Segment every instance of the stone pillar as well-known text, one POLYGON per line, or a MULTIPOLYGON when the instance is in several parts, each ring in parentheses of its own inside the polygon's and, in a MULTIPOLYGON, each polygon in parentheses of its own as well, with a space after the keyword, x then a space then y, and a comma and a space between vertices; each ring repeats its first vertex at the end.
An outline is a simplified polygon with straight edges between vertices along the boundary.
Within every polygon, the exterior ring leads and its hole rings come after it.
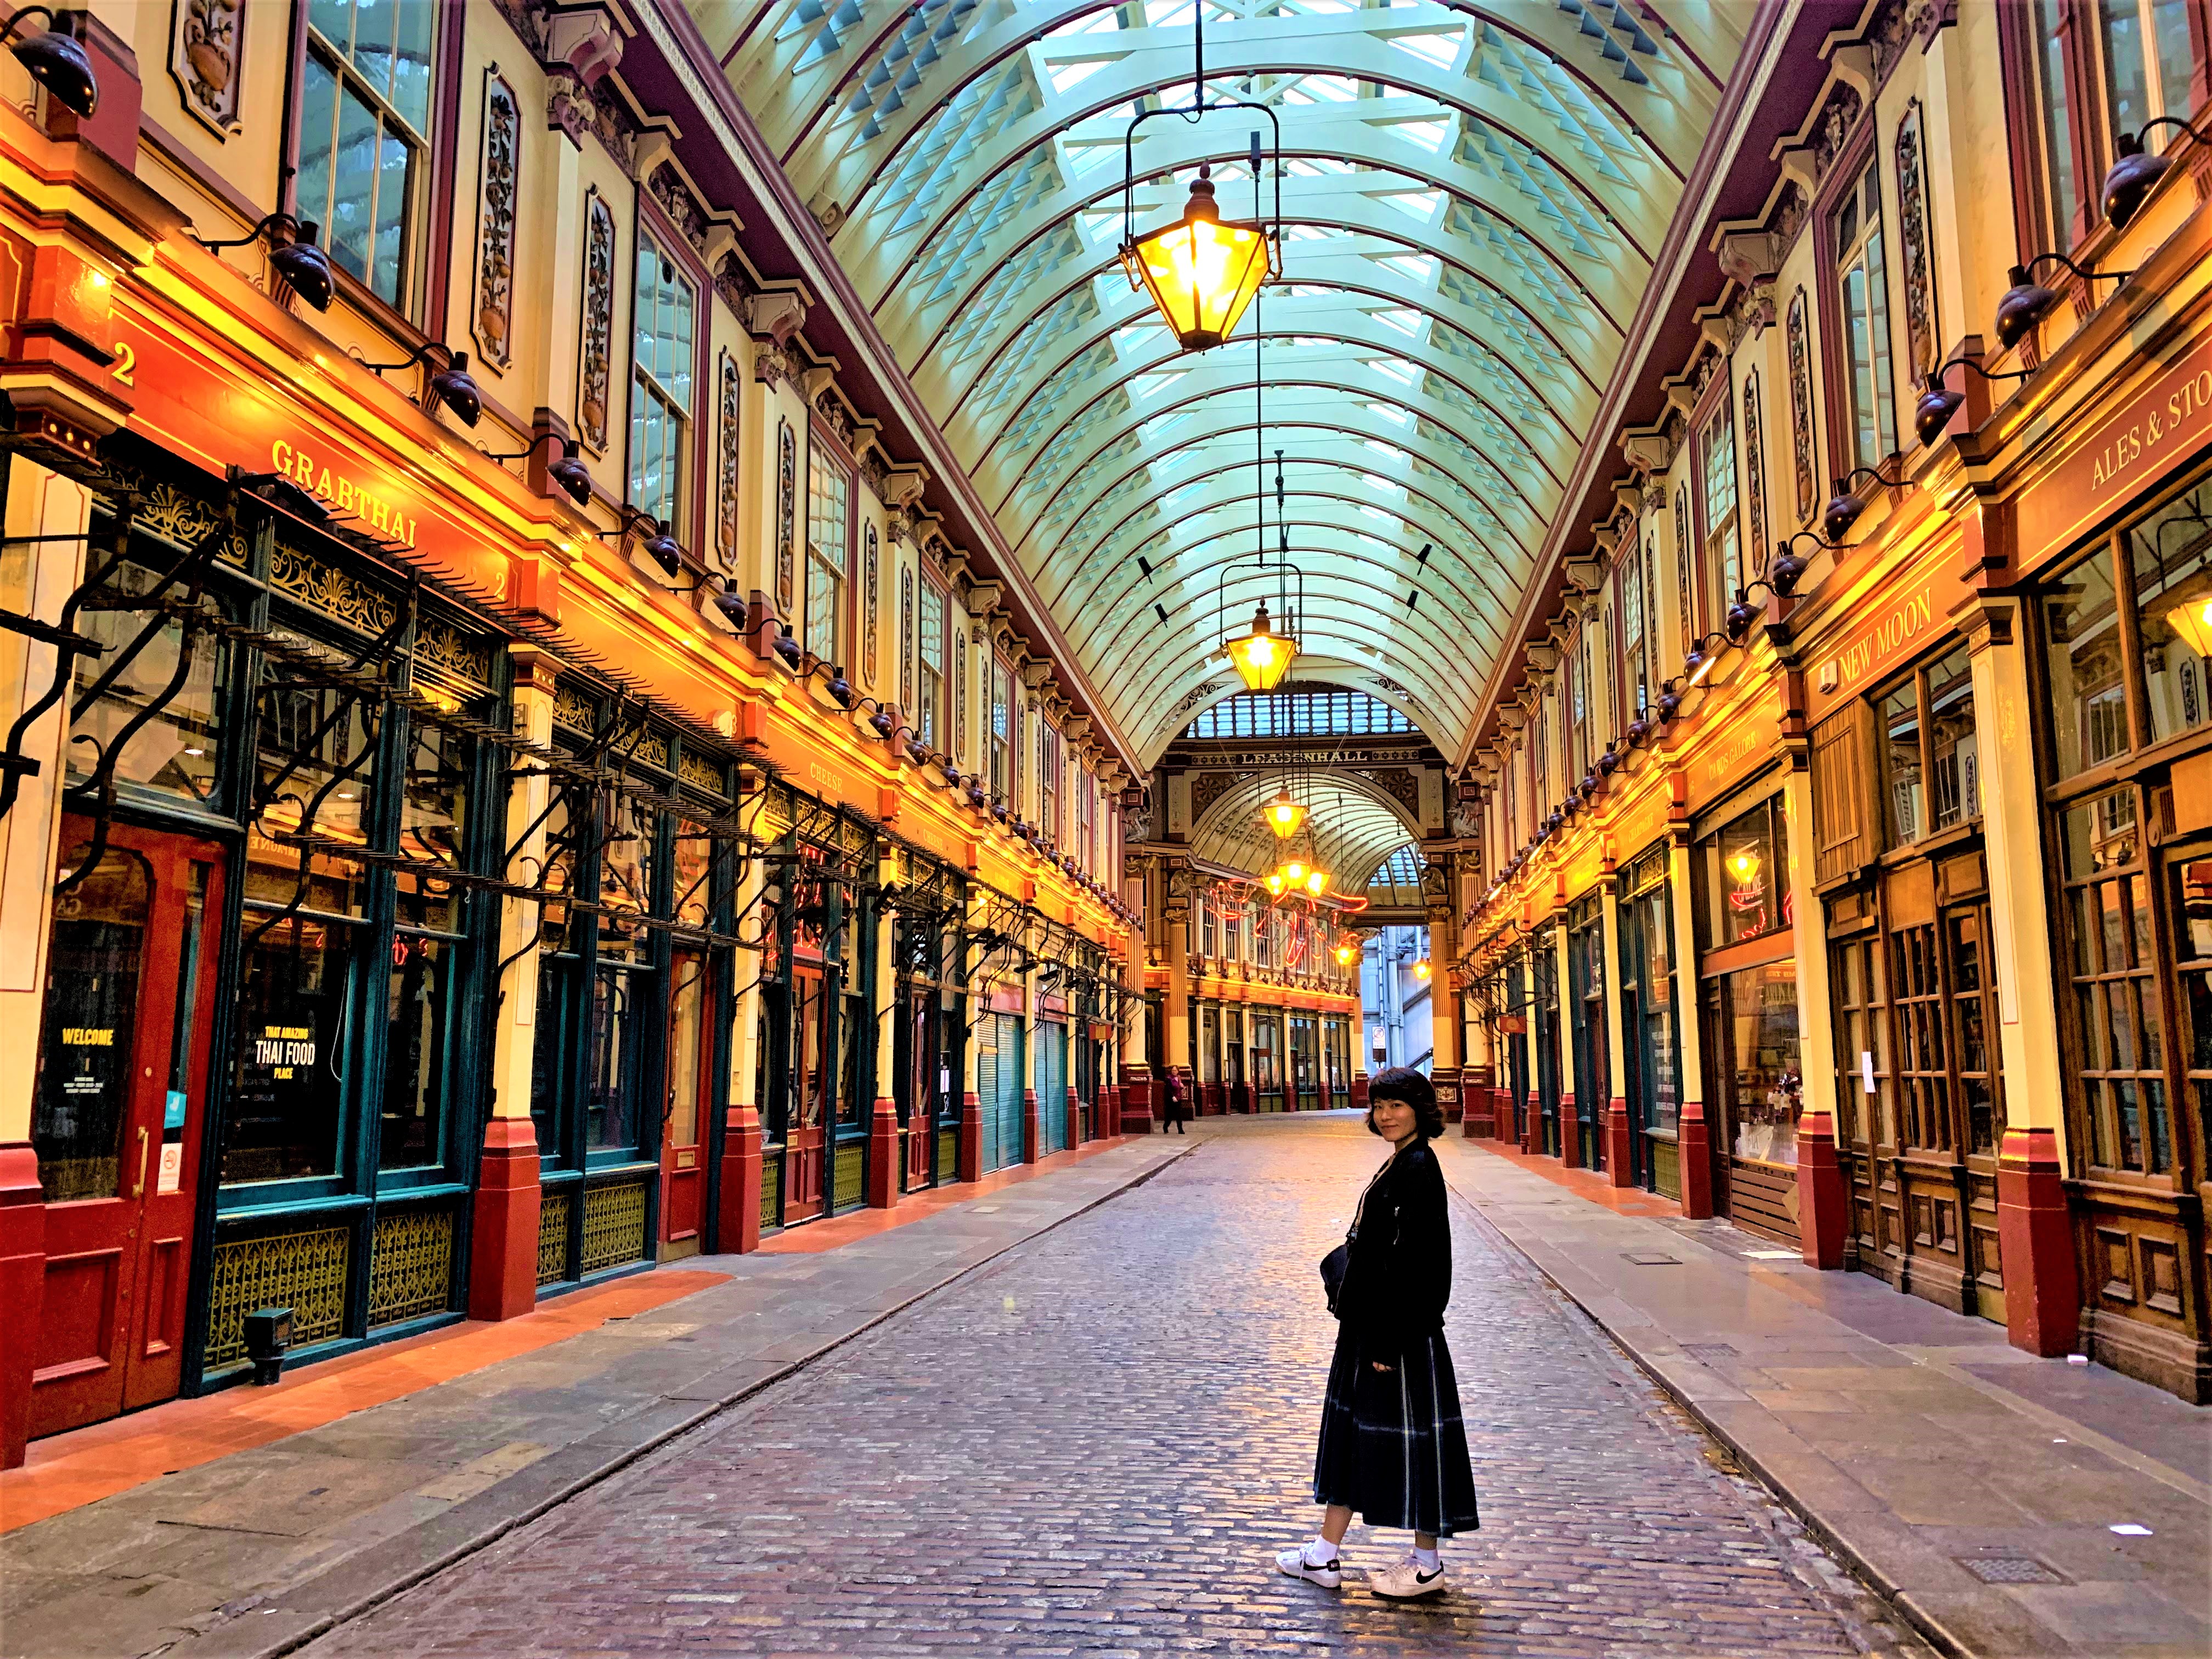
POLYGON ((1802 1109, 1797 1132, 1799 1217, 1802 1255, 1807 1265, 1826 1270, 1840 1269, 1844 1264, 1844 1247, 1849 1236, 1848 1194, 1838 1158, 1833 1116, 1827 1109, 1802 1109))
MULTIPOLYGON (((887 1015, 896 1002, 892 917, 878 906, 875 917, 873 961, 873 994, 884 1006, 870 1011, 873 1021, 875 1059, 873 1097, 866 1167, 866 1203, 868 1207, 885 1209, 896 1206, 900 1194, 902 1146, 893 1091, 894 1047, 887 1029, 887 1015)), ((879 860, 878 886, 887 886, 896 883, 896 856, 884 842, 885 856, 879 860)))
MULTIPOLYGON (((1802 1088, 1801 1124, 1818 1115, 1825 1119, 1831 1161, 1837 1158, 1835 1126, 1839 1117, 1835 1095, 1837 1074, 1824 907, 1814 888, 1814 826, 1810 770, 1793 769, 1784 778, 1784 798, 1788 827, 1790 892, 1792 904, 1802 1088)), ((1814 1265, 1842 1267, 1842 1240, 1850 1237, 1847 1213, 1837 1221, 1840 1232, 1832 1260, 1814 1263, 1810 1252, 1811 1222, 1801 1212, 1801 1226, 1808 1242, 1807 1261, 1814 1265)), ((1838 1166, 1838 1192, 1848 1188, 1838 1166)), ((1801 1191, 1803 1153, 1801 1146, 1801 1191)))
POLYGON ((1677 1085, 1680 1107, 1678 1147, 1683 1216, 1691 1218, 1707 1218, 1714 1214, 1713 1126, 1705 1106, 1700 1018, 1701 1000, 1695 945, 1697 932, 1692 893, 1690 848, 1686 829, 1674 834, 1670 842, 1668 885, 1674 945, 1671 963, 1680 1048, 1677 1085))
MULTIPOLYGON (((21 777, 13 808, 0 822, 0 1026, 11 1035, 0 1047, 0 1307, 8 1310, 8 1337, 0 1346, 0 1468, 25 1462, 34 1366, 40 1346, 46 1267, 44 1197, 32 1134, 61 806, 67 695, 27 731, 21 753, 39 769, 21 777)), ((81 539, 0 547, 0 606, 52 623, 84 575, 88 547, 81 539)), ((4 510, 5 535, 79 537, 89 528, 90 497, 82 487, 18 454, 10 467, 4 510)), ((52 686, 58 665, 56 647, 9 629, 0 632, 0 732, 52 686)))
MULTIPOLYGON (((507 963, 499 985, 492 1060, 492 1100, 473 1203, 468 1304, 471 1318, 499 1321, 526 1313, 535 1307, 540 1207, 540 1154, 530 1109, 537 1035, 535 1018, 539 994, 541 905, 510 896, 501 899, 498 958, 507 963)), ((557 661, 536 647, 513 647, 512 720, 517 732, 540 744, 550 744, 557 661)), ((547 848, 544 824, 552 782, 544 775, 524 778, 509 792, 503 841, 519 848, 506 876, 526 885, 538 878, 547 848)))
POLYGON ((1431 1005, 1433 1058, 1431 1075, 1447 1123, 1460 1121, 1463 1115, 1457 978, 1455 966, 1436 949, 1445 939, 1441 920, 1432 913, 1431 921, 1431 1005))
POLYGON ((1634 1186, 1634 1139, 1638 1131, 1632 1122, 1626 1095, 1626 1061, 1620 988, 1624 981, 1621 975, 1617 877, 1608 874, 1601 879, 1602 941, 1606 981, 1604 998, 1607 1055, 1607 1103, 1603 1120, 1608 1180, 1613 1188, 1624 1188, 1634 1186))
MULTIPOLYGON (((757 1090, 759 1067, 760 957, 740 955, 738 974, 744 982, 733 1001, 726 1109, 722 1151, 715 1247, 721 1253, 747 1253, 757 1248, 763 1224, 762 1205, 764 1173, 764 1127, 757 1090)), ((757 933, 761 925, 759 898, 767 883, 765 863, 757 856, 747 860, 738 882, 734 901, 743 933, 757 933)))
POLYGON ((1195 1118, 1200 1104, 1196 1082, 1189 1069, 1191 1018, 1188 953, 1188 896, 1174 891, 1171 884, 1164 911, 1164 949, 1169 977, 1163 1012, 1163 1089, 1168 1075, 1179 1075, 1183 1082, 1185 1109, 1195 1118))
POLYGON ((1981 599, 1953 617, 1969 640, 1978 739, 1977 753, 1990 906, 1990 955, 1999 1008, 1998 1042, 2006 1118, 1998 1161, 1999 1239, 2009 1341, 2046 1358, 2072 1351, 2079 1333, 2081 1297, 2072 1219, 2063 1182, 2070 1168, 2064 1120, 2064 1078, 2055 1022, 2047 1017, 2023 1019, 2021 987, 2028 988, 2031 1014, 2054 980, 2041 832, 2042 811, 2033 764, 2024 641, 2014 636, 2021 611, 2011 599, 1981 599))

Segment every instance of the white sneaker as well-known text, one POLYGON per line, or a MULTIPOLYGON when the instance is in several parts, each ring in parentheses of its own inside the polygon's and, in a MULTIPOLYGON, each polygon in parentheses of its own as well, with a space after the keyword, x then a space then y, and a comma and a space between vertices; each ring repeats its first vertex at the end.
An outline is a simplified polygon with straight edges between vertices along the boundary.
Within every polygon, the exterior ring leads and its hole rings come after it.
POLYGON ((1316 1567, 1308 1563, 1303 1546, 1279 1552, 1275 1559, 1279 1571, 1285 1574, 1331 1589, 1340 1589, 1342 1581, 1340 1560, 1334 1557, 1323 1566, 1316 1567))
POLYGON ((1443 1593, 1448 1586, 1441 1564, 1436 1570, 1424 1571, 1417 1559, 1409 1555, 1406 1559, 1386 1569, 1369 1574, 1368 1585, 1376 1595, 1393 1601, 1419 1600, 1443 1593))

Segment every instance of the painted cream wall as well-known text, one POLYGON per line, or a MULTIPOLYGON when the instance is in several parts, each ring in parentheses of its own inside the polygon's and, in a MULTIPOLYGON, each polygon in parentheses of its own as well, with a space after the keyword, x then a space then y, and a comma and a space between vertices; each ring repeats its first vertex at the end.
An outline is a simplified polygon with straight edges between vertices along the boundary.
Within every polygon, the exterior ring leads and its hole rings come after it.
MULTIPOLYGON (((190 162, 221 177, 264 214, 278 207, 278 173, 282 160, 283 98, 256 94, 258 89, 282 88, 289 59, 290 8, 280 5, 240 6, 237 14, 241 36, 238 72, 247 91, 240 94, 237 131, 219 134, 188 109, 171 64, 172 7, 143 0, 100 0, 87 9, 130 45, 138 61, 143 120, 161 129, 153 148, 165 154, 173 149, 190 162)), ((169 164, 141 150, 140 176, 174 201, 189 200, 189 194, 170 190, 147 173, 149 161, 167 172, 169 164)), ((202 222, 203 234, 216 234, 219 223, 213 217, 202 222)))

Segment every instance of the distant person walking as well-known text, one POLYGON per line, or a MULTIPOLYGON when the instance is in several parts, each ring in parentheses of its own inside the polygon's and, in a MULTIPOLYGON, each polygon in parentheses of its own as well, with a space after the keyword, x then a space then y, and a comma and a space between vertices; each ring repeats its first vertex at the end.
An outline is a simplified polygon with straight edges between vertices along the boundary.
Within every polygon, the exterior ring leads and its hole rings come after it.
POLYGON ((1322 1263, 1322 1274, 1340 1328, 1327 1386, 1315 1467, 1313 1499, 1326 1508, 1322 1529, 1309 1543, 1277 1555, 1279 1571, 1334 1589, 1341 1584, 1340 1547, 1356 1510, 1370 1527, 1411 1529, 1415 1547, 1406 1560, 1370 1575, 1369 1586, 1379 1597, 1406 1601, 1437 1595, 1446 1588, 1438 1540, 1479 1526, 1476 1496, 1454 1370, 1441 1327, 1451 1280, 1450 1234, 1444 1182, 1430 1141, 1443 1133, 1443 1118, 1431 1080, 1410 1068, 1392 1067, 1372 1079, 1367 1127, 1389 1143, 1393 1151, 1361 1197, 1344 1245, 1322 1263))
POLYGON ((1187 1122, 1191 1115, 1185 1085, 1176 1073, 1170 1070, 1164 1073, 1162 1109, 1163 1134, 1171 1127, 1179 1133, 1187 1135, 1187 1122))

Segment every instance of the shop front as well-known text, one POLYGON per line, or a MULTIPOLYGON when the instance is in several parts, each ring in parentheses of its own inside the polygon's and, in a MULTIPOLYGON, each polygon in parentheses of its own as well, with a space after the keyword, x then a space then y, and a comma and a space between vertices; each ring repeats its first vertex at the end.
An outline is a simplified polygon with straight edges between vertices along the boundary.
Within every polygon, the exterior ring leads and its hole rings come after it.
POLYGON ((1603 1170, 1606 1166, 1604 1115, 1610 1094, 1603 899, 1593 890, 1575 901, 1568 911, 1567 945, 1574 1091, 1571 1112, 1562 1120, 1564 1161, 1572 1167, 1603 1170))
POLYGON ((904 1189, 917 1190, 956 1182, 965 1022, 957 965, 960 948, 959 921, 966 908, 965 880, 958 871, 924 853, 902 845, 896 853, 896 886, 887 904, 892 927, 897 1012, 892 1028, 894 1101, 905 1146, 904 1189))
POLYGON ((1630 860, 1620 879, 1618 920, 1624 1073, 1636 1170, 1634 1183, 1678 1201, 1682 1196, 1680 1133, 1680 1048, 1678 1000, 1674 982, 1673 917, 1668 846, 1664 842, 1630 860))
POLYGON ((1271 1008, 1252 1007, 1248 1013, 1250 1031, 1254 1088, 1260 1112, 1279 1112, 1285 1109, 1282 1063, 1280 1013, 1271 1008))
POLYGON ((1803 1102, 1787 826, 1777 781, 1770 775, 1705 816, 1719 823, 1698 834, 1692 864, 1701 894, 1698 909, 1703 935, 1699 973, 1711 1076, 1707 1097, 1717 1107, 1714 1185, 1721 1212, 1747 1229, 1795 1244, 1799 1239, 1798 1124, 1803 1102))
POLYGON ((2081 1279, 2083 1341, 2093 1357, 2196 1401, 2212 1396, 2212 1343, 2208 1342, 2205 1202, 2212 1189, 2212 479, 2198 477, 2131 514, 2121 526, 2063 556, 2036 586, 2033 669, 2042 689, 2038 744, 2048 860, 2054 871, 2069 1194, 2081 1279))
POLYGON ((1562 1067, 1559 951, 1560 928, 1547 925, 1532 933, 1528 959, 1530 1038, 1534 1060, 1533 1126, 1536 1133, 1530 1149, 1559 1158, 1563 1149, 1563 1115, 1571 1122, 1572 1102, 1566 1099, 1562 1067))
POLYGON ((1996 1048, 1996 984, 1971 650, 1958 636, 1938 635, 1917 660, 1889 665, 1868 690, 1825 714, 1813 730, 1815 883, 1822 899, 1834 1044, 1838 1144, 1846 1182, 1854 1264, 1906 1291, 1997 1321, 2004 1318, 1996 1160, 2005 1117, 1996 1048))

